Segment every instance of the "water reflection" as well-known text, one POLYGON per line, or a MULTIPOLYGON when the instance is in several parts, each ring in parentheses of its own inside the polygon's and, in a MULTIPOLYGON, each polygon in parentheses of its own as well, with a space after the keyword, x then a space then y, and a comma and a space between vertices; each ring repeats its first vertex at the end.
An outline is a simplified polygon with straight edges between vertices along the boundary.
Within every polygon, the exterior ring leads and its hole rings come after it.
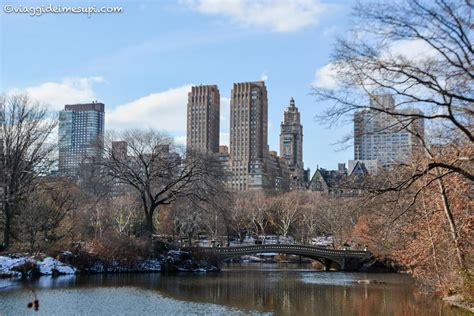
POLYGON ((206 278, 194 277, 183 279, 178 276, 160 279, 159 287, 164 294, 180 300, 216 303, 243 309, 275 312, 279 314, 314 315, 456 315, 456 311, 451 311, 439 301, 432 300, 426 296, 418 296, 414 294, 410 279, 402 275, 369 275, 386 284, 358 284, 353 282, 358 279, 365 279, 368 275, 334 273, 287 271, 260 271, 246 270, 238 271, 234 270, 206 278))
MULTIPOLYGON (((38 279, 35 283, 35 287, 38 288, 50 288, 54 289, 57 288, 70 287, 74 286, 77 276, 75 275, 63 275, 65 276, 51 277, 42 277, 38 279)), ((30 282, 26 281, 25 280, 25 285, 26 285, 30 282)))
MULTIPOLYGON (((440 301, 416 293, 411 285, 412 281, 408 276, 396 274, 376 274, 334 273, 316 272, 307 266, 298 266, 296 270, 287 265, 234 265, 220 273, 212 274, 180 274, 176 275, 144 274, 104 275, 54 278, 46 277, 42 278, 32 285, 39 289, 39 295, 47 303, 49 295, 56 295, 61 290, 63 302, 94 301, 104 304, 115 304, 108 310, 97 309, 93 304, 81 311, 90 314, 100 314, 109 311, 119 311, 144 314, 152 313, 153 309, 146 309, 155 303, 166 307, 166 311, 171 314, 192 312, 202 314, 211 311, 215 314, 228 313, 274 313, 281 315, 463 315, 462 311, 449 308, 440 301), (368 278, 375 279, 384 283, 370 284, 359 284, 355 281, 368 278)), ((25 295, 28 285, 24 284, 19 288, 0 289, 0 300, 15 300, 25 295)), ((70 307, 61 306, 61 301, 48 300, 57 305, 59 311, 74 311, 70 307)), ((7 312, 0 305, 0 314, 7 312)), ((12 304, 12 308, 18 305, 12 304)))

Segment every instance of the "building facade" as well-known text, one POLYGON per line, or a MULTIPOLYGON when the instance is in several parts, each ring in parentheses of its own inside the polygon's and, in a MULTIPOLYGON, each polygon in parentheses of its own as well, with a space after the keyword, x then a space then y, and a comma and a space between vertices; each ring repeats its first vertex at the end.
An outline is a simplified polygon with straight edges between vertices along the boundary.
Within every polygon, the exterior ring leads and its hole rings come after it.
POLYGON ((230 111, 230 139, 229 162, 230 176, 228 182, 228 186, 231 190, 238 191, 257 190, 269 188, 272 186, 266 161, 268 157, 268 107, 267 90, 264 81, 235 83, 231 92, 230 111))
POLYGON ((230 175, 229 165, 230 159, 229 150, 228 146, 222 145, 219 146, 219 151, 217 157, 219 164, 223 171, 226 177, 226 179, 228 179, 230 175))
POLYGON ((317 168, 308 186, 309 191, 317 192, 327 194, 331 194, 338 195, 342 194, 342 186, 341 184, 347 176, 347 171, 344 164, 339 164, 337 170, 327 170, 323 168, 317 168))
POLYGON ((266 164, 267 164, 267 168, 269 175, 270 186, 269 190, 277 191, 286 192, 290 190, 290 170, 287 164, 286 160, 278 156, 276 151, 270 151, 268 157, 266 164))
POLYGON ((354 169, 358 164, 362 164, 367 170, 369 175, 376 175, 382 167, 381 162, 375 159, 371 160, 349 160, 348 163, 348 171, 350 175, 354 169))
POLYGON ((290 103, 284 112, 284 116, 280 128, 280 154, 288 166, 290 174, 290 190, 299 190, 305 188, 304 174, 303 151, 303 127, 300 121, 300 114, 293 98, 291 98, 290 103))
POLYGON ((126 141, 113 141, 112 144, 112 153, 113 159, 117 160, 118 161, 126 161, 128 157, 128 145, 126 141))
POLYGON ((308 185, 308 191, 317 192, 321 194, 340 196, 356 196, 362 194, 364 186, 363 185, 366 178, 369 174, 363 163, 358 162, 349 173, 344 163, 338 163, 338 170, 328 170, 321 168, 317 168, 308 185))
POLYGON ((209 153, 218 153, 219 149, 220 115, 220 95, 218 87, 215 85, 202 85, 198 86, 193 86, 188 94, 187 117, 187 148, 209 153))
MULTIPOLYGON (((389 168, 398 164, 407 162, 420 148, 420 140, 411 132, 415 132, 424 138, 424 123, 422 119, 411 122, 412 116, 408 119, 402 114, 423 114, 420 110, 407 108, 409 109, 396 109, 396 112, 403 115, 395 117, 382 112, 376 109, 365 109, 354 114, 354 160, 359 161, 368 161, 377 160, 383 168, 389 168)), ((371 107, 375 108, 380 107, 390 110, 395 110, 395 102, 393 96, 389 95, 380 95, 371 100, 371 107)))
POLYGON ((64 110, 59 112, 59 162, 58 171, 61 176, 75 177, 78 173, 79 166, 83 163, 90 159, 101 157, 103 151, 105 104, 97 102, 85 104, 65 105, 64 110))

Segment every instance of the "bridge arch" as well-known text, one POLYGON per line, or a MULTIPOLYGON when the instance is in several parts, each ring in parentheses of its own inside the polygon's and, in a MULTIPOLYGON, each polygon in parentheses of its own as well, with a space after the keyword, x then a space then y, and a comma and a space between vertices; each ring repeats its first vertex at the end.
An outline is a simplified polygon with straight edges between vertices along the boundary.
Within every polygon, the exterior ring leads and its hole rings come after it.
POLYGON ((301 254, 295 253, 291 251, 286 251, 282 250, 277 252, 273 251, 269 251, 263 250, 265 251, 257 251, 252 253, 244 254, 245 255, 239 254, 219 255, 218 258, 219 261, 222 262, 226 260, 237 258, 247 255, 254 255, 266 253, 276 253, 290 255, 296 255, 313 260, 317 261, 324 266, 326 271, 330 271, 328 270, 335 265, 337 270, 340 270, 342 265, 340 260, 332 258, 328 258, 320 256, 316 256, 305 254, 301 254))
POLYGON ((246 255, 252 255, 260 253, 277 253, 294 255, 298 255, 322 262, 325 267, 330 267, 331 263, 336 263, 340 270, 352 269, 352 267, 348 267, 348 263, 355 264, 372 255, 367 251, 340 250, 304 245, 293 245, 279 244, 271 245, 254 245, 230 247, 204 248, 195 247, 188 250, 197 255, 203 255, 214 258, 217 264, 225 260, 246 255))

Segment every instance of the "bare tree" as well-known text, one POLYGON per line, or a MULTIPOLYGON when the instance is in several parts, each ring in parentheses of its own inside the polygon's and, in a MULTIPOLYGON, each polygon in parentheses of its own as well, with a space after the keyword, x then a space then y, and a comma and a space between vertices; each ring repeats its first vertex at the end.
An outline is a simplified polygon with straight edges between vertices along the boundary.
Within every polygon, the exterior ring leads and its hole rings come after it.
POLYGON ((308 201, 301 206, 301 215, 298 222, 298 230, 302 243, 308 243, 312 237, 315 237, 318 232, 318 217, 316 212, 314 212, 313 207, 310 201, 313 199, 308 199, 308 201))
POLYGON ((146 230, 150 235, 155 231, 153 222, 155 213, 163 205, 167 205, 182 197, 187 197, 194 200, 212 203, 213 197, 222 192, 222 185, 219 172, 219 165, 210 156, 189 151, 184 156, 180 155, 169 137, 154 130, 127 130, 116 136, 119 140, 127 142, 127 157, 115 154, 110 141, 105 144, 105 159, 99 162, 105 168, 109 176, 117 183, 128 185, 139 195, 141 201, 143 213, 146 220, 146 230))
POLYGON ((301 214, 302 198, 302 194, 291 192, 286 194, 279 196, 275 198, 272 204, 272 208, 273 222, 276 227, 281 235, 286 238, 301 214))
POLYGON ((137 208, 139 208, 139 205, 137 205, 136 197, 131 194, 126 194, 115 198, 111 200, 109 207, 111 206, 111 214, 113 221, 113 225, 118 233, 128 236, 130 236, 133 224, 136 220, 137 214, 137 208))
POLYGON ((58 242, 70 233, 72 224, 70 221, 66 225, 66 218, 71 215, 78 207, 78 188, 68 181, 63 179, 51 181, 45 178, 39 185, 26 199, 20 203, 21 209, 19 213, 18 226, 18 231, 19 239, 28 243, 30 252, 39 251, 46 245, 58 242))
POLYGON ((249 202, 249 207, 251 211, 251 222, 253 223, 255 235, 261 234, 265 237, 267 233, 267 228, 271 222, 269 213, 270 209, 270 202, 269 197, 262 192, 253 192, 246 194, 249 202))
POLYGON ((247 194, 243 193, 237 194, 232 205, 228 210, 229 216, 228 226, 228 230, 232 231, 236 234, 239 239, 240 243, 242 243, 245 237, 252 229, 252 214, 251 206, 248 199, 247 194))
POLYGON ((392 181, 383 181, 373 191, 377 193, 398 192, 409 192, 413 200, 394 219, 399 218, 413 206, 426 186, 437 183, 447 224, 460 269, 465 270, 465 262, 459 236, 459 227, 447 193, 444 178, 456 174, 469 183, 474 180, 473 152, 474 86, 474 57, 472 23, 474 4, 470 1, 437 0, 433 1, 413 0, 385 2, 365 2, 355 7, 356 24, 349 38, 338 40, 331 65, 338 86, 331 88, 315 88, 314 93, 319 99, 332 101, 333 105, 321 118, 332 124, 360 110, 369 110, 376 114, 391 116, 399 127, 407 130, 418 138, 424 149, 424 157, 418 157, 414 164, 406 164, 407 169, 392 181), (395 97, 395 105, 389 108, 376 100, 379 93, 388 93, 395 97), (420 120, 424 120, 430 131, 427 140, 412 127, 420 120), (409 56, 407 51, 416 49, 420 53, 415 56, 409 56), (403 111, 411 105, 423 111, 403 111), (415 186, 416 192, 410 191, 415 186))
POLYGON ((174 228, 174 232, 180 239, 184 237, 187 241, 188 246, 192 246, 193 237, 201 231, 204 227, 204 223, 202 210, 195 207, 195 203, 188 199, 183 198, 173 203, 172 209, 172 220, 174 228))
POLYGON ((215 207, 207 207, 204 204, 203 214, 204 230, 209 234, 212 239, 217 240, 220 236, 224 236, 226 232, 226 227, 225 223, 226 219, 224 212, 223 214, 224 209, 215 207))
POLYGON ((39 183, 38 179, 51 171, 53 165, 56 159, 53 154, 57 144, 51 140, 52 134, 57 124, 55 119, 45 109, 25 95, 0 96, 0 110, 4 115, 4 123, 1 127, 4 145, 4 158, 0 167, 4 175, 6 185, 5 200, 3 211, 3 244, 6 249, 10 246, 13 233, 12 228, 13 219, 19 214, 19 203, 35 190, 39 183))
POLYGON ((316 229, 320 235, 329 235, 333 237, 334 244, 341 245, 348 242, 348 235, 350 234, 350 230, 354 223, 352 218, 357 216, 354 214, 355 206, 355 201, 353 198, 345 197, 337 197, 320 195, 320 196, 314 194, 312 206, 313 210, 316 214, 317 219, 316 222, 316 229))
MULTIPOLYGON (((435 126, 442 126, 442 137, 458 144, 471 144, 474 140, 472 133, 474 94, 473 88, 474 70, 474 52, 472 44, 472 12, 474 5, 468 1, 397 1, 378 3, 366 2, 355 7, 354 14, 358 19, 351 38, 338 40, 331 66, 338 84, 335 88, 317 88, 313 91, 317 97, 334 102, 322 119, 332 123, 357 110, 369 109, 377 113, 389 115, 396 118, 407 128, 411 126, 418 120, 423 119, 435 126), (395 95, 396 104, 392 109, 376 102, 367 102, 367 95, 371 99, 377 101, 377 95, 382 92, 395 95), (409 113, 400 110, 411 105, 423 110, 425 113, 415 112, 409 113), (407 49, 420 49, 418 56, 406 56, 407 49)), ((434 159, 425 166, 425 172, 438 168, 458 173, 470 181, 474 180, 472 169, 472 157, 460 151, 457 159, 453 161, 434 159)))

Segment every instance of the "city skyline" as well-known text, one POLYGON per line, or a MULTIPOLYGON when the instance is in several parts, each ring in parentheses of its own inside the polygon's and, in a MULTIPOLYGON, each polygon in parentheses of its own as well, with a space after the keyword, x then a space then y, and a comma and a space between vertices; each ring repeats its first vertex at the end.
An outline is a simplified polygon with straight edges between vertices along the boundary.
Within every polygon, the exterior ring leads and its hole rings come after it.
MULTIPOLYGON (((299 107, 307 135, 315 135, 305 139, 304 158, 305 166, 314 170, 317 165, 331 168, 341 161, 346 161, 352 157, 352 150, 339 151, 333 144, 352 130, 349 125, 339 130, 330 130, 313 119, 325 109, 325 104, 317 104, 310 94, 313 83, 328 84, 324 76, 334 38, 338 34, 343 34, 352 2, 293 1, 266 8, 267 17, 263 22, 250 14, 240 15, 233 11, 210 12, 206 6, 207 1, 180 1, 157 4, 148 2, 132 3, 117 1, 125 10, 120 14, 94 16, 48 15, 38 17, 2 14, 2 35, 5 48, 2 63, 3 74, 1 82, 3 92, 26 92, 48 105, 50 109, 57 111, 66 103, 84 103, 99 100, 107 104, 106 129, 118 129, 134 127, 153 127, 170 133, 178 143, 184 145, 186 138, 186 113, 187 95, 191 86, 206 83, 218 84, 221 94, 221 144, 228 144, 229 103, 232 83, 264 79, 269 93, 269 146, 275 150, 279 148, 279 128, 284 108, 290 97, 294 97, 299 107), (36 47, 34 56, 28 55, 31 64, 45 64, 49 67, 13 67, 23 63, 31 46, 36 47), (241 58, 251 50, 253 58, 246 60, 241 58), (19 39, 29 37, 28 44, 19 39), (64 32, 69 32, 67 37, 61 36, 64 32), (316 152, 312 148, 324 149, 316 152), (41 45, 44 40, 49 45, 41 45)), ((251 10, 251 6, 242 10, 251 10)))

